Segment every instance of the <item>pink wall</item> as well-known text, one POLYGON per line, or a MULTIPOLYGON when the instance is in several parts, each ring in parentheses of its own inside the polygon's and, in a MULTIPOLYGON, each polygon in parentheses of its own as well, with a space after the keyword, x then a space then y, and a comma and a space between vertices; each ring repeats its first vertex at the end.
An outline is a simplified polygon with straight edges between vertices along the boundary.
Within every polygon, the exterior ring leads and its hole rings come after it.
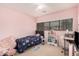
MULTIPOLYGON (((78 10, 78 6, 76 6, 65 10, 63 10, 56 12, 48 14, 43 16, 37 17, 37 23, 51 21, 60 20, 68 18, 73 18, 73 31, 78 31, 78 14, 77 16, 78 10)), ((63 46, 64 42, 62 38, 61 40, 61 37, 64 36, 65 31, 56 31, 57 35, 56 33, 57 38, 59 41, 59 45, 63 46), (61 44, 61 42, 62 42, 62 43, 61 44)))
POLYGON ((78 33, 79 31, 79 5, 78 7, 78 33))
POLYGON ((34 34, 34 33, 36 29, 36 23, 34 18, 27 15, 19 12, 20 11, 15 11, 8 8, 0 7, 0 36, 3 35, 10 35, 10 34, 15 36, 16 37, 20 37, 34 34))

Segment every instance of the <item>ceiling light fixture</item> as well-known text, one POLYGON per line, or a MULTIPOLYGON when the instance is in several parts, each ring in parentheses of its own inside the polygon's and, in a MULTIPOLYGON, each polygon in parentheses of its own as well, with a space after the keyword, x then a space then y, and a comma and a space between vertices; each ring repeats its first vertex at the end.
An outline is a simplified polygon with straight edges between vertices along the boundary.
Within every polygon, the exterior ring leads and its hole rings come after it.
POLYGON ((41 3, 37 3, 36 6, 37 4, 37 8, 35 9, 39 10, 42 9, 46 7, 46 5, 41 3))
POLYGON ((44 5, 39 5, 38 4, 37 9, 42 9, 46 6, 44 5))

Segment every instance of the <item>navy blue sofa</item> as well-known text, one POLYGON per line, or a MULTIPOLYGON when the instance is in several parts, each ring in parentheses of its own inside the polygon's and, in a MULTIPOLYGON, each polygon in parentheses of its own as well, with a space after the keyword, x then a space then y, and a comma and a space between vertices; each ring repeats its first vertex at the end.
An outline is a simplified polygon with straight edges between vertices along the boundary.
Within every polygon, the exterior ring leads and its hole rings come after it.
POLYGON ((39 36, 25 36, 27 37, 23 37, 16 40, 16 48, 14 48, 18 51, 16 52, 22 53, 23 52, 30 47, 40 44, 42 41, 41 37, 39 36))

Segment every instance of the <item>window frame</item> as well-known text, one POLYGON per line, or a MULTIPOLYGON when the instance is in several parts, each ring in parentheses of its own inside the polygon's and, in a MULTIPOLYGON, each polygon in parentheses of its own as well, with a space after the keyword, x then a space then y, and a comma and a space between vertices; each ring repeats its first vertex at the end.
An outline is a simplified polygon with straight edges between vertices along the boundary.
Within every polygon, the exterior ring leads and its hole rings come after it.
MULTIPOLYGON (((51 26, 51 23, 53 23, 53 22, 58 22, 59 23, 59 25, 53 25, 53 27, 58 27, 53 29, 53 30, 56 30, 56 31, 64 31, 68 29, 69 31, 73 31, 73 18, 67 18, 68 19, 56 20, 56 21, 41 22, 41 23, 37 23, 37 24, 42 24, 42 26, 41 27, 42 27, 42 30, 40 30, 38 29, 38 27, 37 27, 37 30, 39 30, 39 31, 44 31, 44 30, 52 30, 52 26, 51 26), (68 28, 68 24, 67 23, 70 20, 71 23, 70 23, 71 25, 69 26, 69 28, 68 28), (47 25, 47 29, 45 29, 46 27, 45 24, 48 23, 49 25, 47 25), (64 24, 66 24, 65 26, 64 24), (70 27, 71 29, 69 29, 70 27)), ((38 26, 38 25, 37 25, 38 26)), ((40 29, 41 29, 41 28, 40 29)))

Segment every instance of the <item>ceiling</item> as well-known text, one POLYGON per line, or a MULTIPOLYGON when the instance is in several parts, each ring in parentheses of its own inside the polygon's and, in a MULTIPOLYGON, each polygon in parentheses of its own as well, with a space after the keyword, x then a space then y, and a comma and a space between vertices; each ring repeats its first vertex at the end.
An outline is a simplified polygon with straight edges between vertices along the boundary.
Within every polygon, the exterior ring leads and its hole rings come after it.
POLYGON ((3 3, 5 4, 0 4, 0 6, 2 6, 10 8, 14 10, 16 10, 29 15, 35 17, 41 16, 46 14, 50 14, 49 13, 58 11, 72 7, 78 4, 76 3, 3 3))

